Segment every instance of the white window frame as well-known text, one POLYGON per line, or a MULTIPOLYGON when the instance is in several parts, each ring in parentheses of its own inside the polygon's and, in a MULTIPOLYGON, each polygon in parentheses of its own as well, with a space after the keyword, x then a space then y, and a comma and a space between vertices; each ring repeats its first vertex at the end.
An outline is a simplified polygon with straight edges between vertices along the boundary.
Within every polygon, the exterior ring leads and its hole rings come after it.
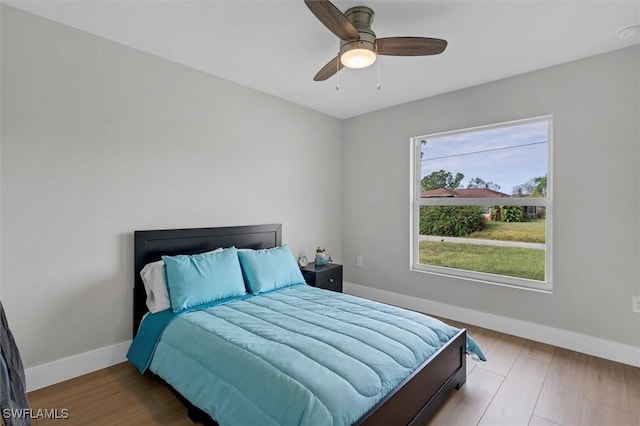
POLYGON ((410 220, 411 226, 410 251, 411 255, 410 264, 410 269, 417 272, 433 274, 478 282, 542 292, 551 293, 553 288, 552 281, 553 270, 552 265, 553 195, 552 159, 553 133, 553 115, 542 116, 463 129, 436 133, 411 138, 411 163, 410 172, 411 182, 410 186, 411 196, 410 220), (425 139, 448 135, 452 135, 480 130, 504 127, 542 121, 548 121, 547 197, 527 198, 421 198, 421 141, 425 139), (419 263, 419 236, 420 206, 472 206, 474 205, 482 206, 501 205, 530 206, 541 206, 546 208, 545 269, 545 281, 540 281, 467 270, 423 264, 419 263))

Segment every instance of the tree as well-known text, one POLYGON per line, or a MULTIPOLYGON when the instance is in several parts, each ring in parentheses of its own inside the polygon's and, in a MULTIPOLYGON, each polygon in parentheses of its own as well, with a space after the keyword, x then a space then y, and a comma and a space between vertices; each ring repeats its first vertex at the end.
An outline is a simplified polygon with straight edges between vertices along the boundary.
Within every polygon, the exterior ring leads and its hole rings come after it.
POLYGON ((444 170, 438 170, 440 171, 435 171, 421 179, 421 186, 423 191, 443 188, 450 189, 455 189, 459 187, 461 182, 464 178, 463 174, 458 172, 454 177, 452 173, 444 170))
POLYGON ((512 191, 512 195, 519 197, 531 196, 532 197, 546 197, 547 193, 547 175, 540 177, 535 177, 520 185, 515 186, 512 191))
POLYGON ((533 179, 534 183, 534 188, 531 194, 534 197, 546 197, 547 195, 547 175, 541 177, 537 177, 533 179))
POLYGON ((475 178, 470 180, 467 186, 467 188, 483 188, 492 190, 496 191, 500 191, 501 186, 492 182, 487 182, 482 179, 478 177, 475 178))

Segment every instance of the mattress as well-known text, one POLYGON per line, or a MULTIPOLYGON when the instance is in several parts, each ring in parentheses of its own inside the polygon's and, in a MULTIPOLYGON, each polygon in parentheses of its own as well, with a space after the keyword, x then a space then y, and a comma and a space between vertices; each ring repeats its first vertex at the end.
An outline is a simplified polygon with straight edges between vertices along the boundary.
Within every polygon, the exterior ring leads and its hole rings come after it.
MULTIPOLYGON (((156 334, 162 338, 148 341, 150 363, 143 363, 177 390, 192 403, 210 415, 221 425, 350 425, 374 406, 460 330, 422 314, 352 296, 319 289, 305 285, 296 285, 265 294, 247 297, 171 317, 169 324, 156 334)), ((482 359, 482 354, 469 337, 468 346, 482 359)))

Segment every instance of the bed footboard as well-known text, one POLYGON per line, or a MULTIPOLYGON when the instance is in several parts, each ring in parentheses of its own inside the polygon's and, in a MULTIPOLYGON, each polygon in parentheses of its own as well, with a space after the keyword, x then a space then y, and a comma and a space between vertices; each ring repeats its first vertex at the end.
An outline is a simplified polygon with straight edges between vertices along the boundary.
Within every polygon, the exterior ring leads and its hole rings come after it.
POLYGON ((463 329, 392 392, 375 406, 355 424, 364 426, 383 425, 424 425, 431 416, 435 413, 445 400, 449 392, 454 388, 458 389, 466 382, 466 330, 463 329))

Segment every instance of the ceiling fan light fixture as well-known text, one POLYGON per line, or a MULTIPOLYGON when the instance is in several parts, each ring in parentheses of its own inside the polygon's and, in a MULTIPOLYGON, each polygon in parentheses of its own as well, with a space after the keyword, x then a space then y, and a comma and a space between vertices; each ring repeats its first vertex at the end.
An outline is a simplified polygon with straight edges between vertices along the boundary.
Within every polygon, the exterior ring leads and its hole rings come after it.
POLYGON ((377 49, 376 44, 376 36, 371 27, 374 18, 374 14, 373 10, 365 6, 357 6, 347 10, 344 15, 357 31, 359 35, 359 39, 351 39, 341 40, 340 47, 340 61, 346 67, 356 69, 360 69, 365 68, 373 64, 376 60, 377 49))
POLYGON ((365 68, 373 64, 376 60, 376 54, 371 50, 364 48, 357 48, 348 50, 341 55, 340 59, 343 65, 346 67, 354 69, 360 69, 365 68))
POLYGON ((340 52, 340 60, 343 66, 350 68, 357 69, 365 68, 373 64, 376 60, 377 50, 375 34, 371 33, 360 32, 361 38, 357 40, 353 40, 341 41, 340 52))

